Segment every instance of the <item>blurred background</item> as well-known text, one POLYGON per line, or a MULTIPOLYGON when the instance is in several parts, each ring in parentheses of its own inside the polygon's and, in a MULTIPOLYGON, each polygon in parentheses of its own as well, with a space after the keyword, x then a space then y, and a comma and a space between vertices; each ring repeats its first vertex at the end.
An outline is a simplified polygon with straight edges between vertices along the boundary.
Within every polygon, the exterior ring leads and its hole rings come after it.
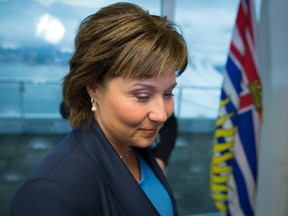
MULTIPOLYGON (((102 7, 118 1, 106 0, 0 0, 0 152, 0 215, 6 215, 12 198, 17 189, 36 165, 65 134, 71 130, 68 122, 61 118, 60 111, 62 79, 68 71, 68 62, 74 50, 74 39, 80 22, 88 15, 95 12, 102 7)), ((219 215, 210 197, 209 186, 209 173, 213 142, 213 135, 215 127, 215 122, 218 112, 220 92, 232 32, 238 7, 239 0, 132 0, 127 2, 135 3, 146 9, 152 14, 166 15, 182 27, 184 37, 188 43, 190 59, 186 72, 178 78, 178 84, 175 90, 175 113, 178 120, 179 131, 175 148, 170 159, 168 170, 168 178, 175 193, 180 215, 219 215)), ((281 8, 281 2, 287 8, 284 0, 273 6, 263 0, 266 14, 271 14, 273 7, 281 8)), ((256 16, 260 26, 260 16, 261 0, 256 1, 256 16)))

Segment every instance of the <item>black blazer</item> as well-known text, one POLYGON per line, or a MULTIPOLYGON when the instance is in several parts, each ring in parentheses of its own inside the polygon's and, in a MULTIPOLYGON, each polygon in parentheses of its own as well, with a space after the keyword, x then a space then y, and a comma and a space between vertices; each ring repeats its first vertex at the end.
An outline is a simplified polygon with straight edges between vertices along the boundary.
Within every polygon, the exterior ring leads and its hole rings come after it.
MULTIPOLYGON (((20 188, 15 195, 10 208, 10 216, 46 216, 97 216, 115 216, 119 215, 144 216, 154 216, 159 215, 157 211, 146 195, 136 181, 104 135, 95 120, 89 129, 82 128, 74 130, 66 136, 40 164, 29 178, 20 188)), ((167 190, 171 197, 174 210, 174 215, 178 215, 174 197, 166 179, 149 149, 144 149, 136 148, 137 152, 142 155, 167 190)))

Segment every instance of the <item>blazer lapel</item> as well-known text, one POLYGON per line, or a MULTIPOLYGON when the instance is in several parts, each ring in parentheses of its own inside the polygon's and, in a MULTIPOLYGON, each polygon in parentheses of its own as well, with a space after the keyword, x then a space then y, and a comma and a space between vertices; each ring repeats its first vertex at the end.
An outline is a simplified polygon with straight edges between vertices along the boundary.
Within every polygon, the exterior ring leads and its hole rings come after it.
POLYGON ((172 203, 174 211, 174 215, 178 215, 177 205, 175 200, 173 192, 168 182, 166 177, 163 173, 161 169, 157 163, 154 156, 150 150, 146 149, 137 148, 138 151, 143 157, 149 165, 154 172, 157 177, 161 182, 168 192, 172 201, 172 203))
POLYGON ((96 121, 93 121, 90 129, 80 129, 78 135, 81 141, 81 143, 93 160, 102 173, 106 183, 107 183, 125 210, 127 211, 128 215, 147 216, 147 215, 152 216, 158 216, 159 214, 151 202, 132 175, 118 155, 102 132, 96 121))

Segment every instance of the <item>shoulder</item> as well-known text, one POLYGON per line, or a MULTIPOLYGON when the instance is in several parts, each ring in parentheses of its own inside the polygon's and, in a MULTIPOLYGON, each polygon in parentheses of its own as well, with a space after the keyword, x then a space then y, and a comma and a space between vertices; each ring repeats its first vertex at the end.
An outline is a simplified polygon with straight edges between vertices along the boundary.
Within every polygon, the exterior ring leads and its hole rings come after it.
POLYGON ((102 196, 102 191, 106 189, 105 181, 102 177, 101 173, 89 155, 80 143, 73 137, 73 132, 66 137, 45 157, 25 183, 21 186, 15 195, 13 202, 11 206, 11 211, 16 211, 20 213, 10 215, 25 215, 19 211, 28 212, 26 215, 38 215, 33 213, 40 211, 40 215, 83 215, 87 214, 83 210, 91 209, 88 203, 96 203, 99 198, 99 195, 102 196), (94 196, 98 193, 98 197, 94 196))
POLYGON ((41 215, 45 216, 52 215, 86 215, 80 204, 78 200, 64 187, 56 182, 49 179, 42 178, 40 179, 36 179, 30 180, 23 184, 16 194, 11 205, 10 211, 10 215, 27 215, 32 216, 41 215))
POLYGON ((95 161, 91 158, 89 154, 83 146, 75 137, 73 132, 64 137, 55 147, 39 164, 33 172, 29 177, 28 180, 30 180, 30 185, 39 184, 46 184, 50 185, 50 182, 54 182, 56 184, 61 185, 67 189, 72 191, 76 194, 81 194, 85 192, 89 193, 89 187, 91 187, 101 183, 102 179, 100 171, 96 165, 95 167, 95 161))
POLYGON ((95 173, 97 174, 97 168, 95 168, 95 164, 93 159, 89 155, 89 154, 83 146, 81 141, 77 140, 73 132, 71 132, 59 142, 51 152, 41 161, 32 174, 29 179, 42 179, 47 178, 59 183, 63 182, 63 184, 68 185, 70 181, 72 185, 74 181, 77 183, 85 181, 87 178, 95 173))

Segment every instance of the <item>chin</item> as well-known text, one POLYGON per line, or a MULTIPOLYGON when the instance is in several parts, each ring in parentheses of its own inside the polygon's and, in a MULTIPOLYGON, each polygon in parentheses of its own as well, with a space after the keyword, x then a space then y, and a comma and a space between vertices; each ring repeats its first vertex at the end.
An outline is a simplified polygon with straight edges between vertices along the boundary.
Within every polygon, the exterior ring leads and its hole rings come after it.
POLYGON ((145 148, 149 147, 154 143, 155 139, 151 139, 151 140, 148 141, 148 139, 146 142, 138 143, 134 146, 136 146, 140 148, 145 148))

